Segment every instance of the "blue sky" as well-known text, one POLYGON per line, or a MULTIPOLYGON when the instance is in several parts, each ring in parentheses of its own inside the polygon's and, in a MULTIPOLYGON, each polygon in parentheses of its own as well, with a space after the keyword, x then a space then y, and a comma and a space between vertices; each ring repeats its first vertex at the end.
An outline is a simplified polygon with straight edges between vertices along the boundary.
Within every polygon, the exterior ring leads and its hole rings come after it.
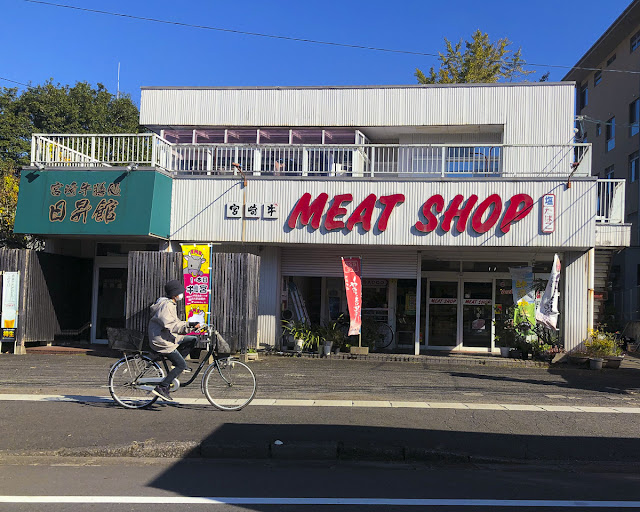
MULTIPOLYGON (((139 104, 140 86, 364 85, 416 83, 413 73, 417 67, 425 71, 438 62, 435 57, 408 55, 295 42, 154 23, 30 3, 20 0, 1 0, 0 44, 3 49, 0 65, 0 77, 26 83, 39 84, 52 77, 56 83, 73 84, 78 81, 101 82, 112 92, 116 91, 118 61, 120 65, 120 90, 131 94, 133 100, 139 104)), ((524 59, 534 63, 572 66, 629 4, 628 0, 585 1, 579 2, 540 0, 534 2, 461 0, 444 2, 397 0, 393 2, 374 0, 368 2, 327 0, 319 2, 272 0, 221 1, 215 0, 50 0, 56 3, 192 24, 349 44, 431 53, 443 50, 445 37, 453 41, 469 38, 478 27, 493 39, 506 37, 523 50, 524 59)), ((550 81, 559 81, 568 70, 555 68, 531 67, 537 72, 528 79, 536 80, 547 71, 551 72, 550 81)), ((0 86, 13 87, 10 82, 0 80, 0 86)))

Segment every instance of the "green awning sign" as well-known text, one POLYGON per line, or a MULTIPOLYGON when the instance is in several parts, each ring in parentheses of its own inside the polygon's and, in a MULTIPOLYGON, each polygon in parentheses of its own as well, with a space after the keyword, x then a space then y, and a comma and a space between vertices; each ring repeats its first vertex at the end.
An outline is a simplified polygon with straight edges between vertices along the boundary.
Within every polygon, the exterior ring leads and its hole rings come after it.
POLYGON ((43 234, 110 235, 151 235, 168 239, 169 233, 172 178, 163 174, 151 171, 124 172, 120 171, 22 171, 14 231, 18 233, 43 234))

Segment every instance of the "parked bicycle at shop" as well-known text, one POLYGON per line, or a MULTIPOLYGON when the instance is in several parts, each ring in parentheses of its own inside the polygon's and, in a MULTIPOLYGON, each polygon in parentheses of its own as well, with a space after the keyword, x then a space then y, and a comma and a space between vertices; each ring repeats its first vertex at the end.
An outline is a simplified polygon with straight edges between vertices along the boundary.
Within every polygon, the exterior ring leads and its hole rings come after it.
MULTIPOLYGON (((392 328, 386 322, 377 320, 363 316, 361 330, 363 345, 368 345, 373 351, 378 351, 386 349, 393 343, 394 335, 392 328)), ((357 344, 357 335, 348 336, 350 321, 349 316, 342 314, 336 321, 345 335, 352 345, 357 344)))
MULTIPOLYGON (((257 387, 255 375, 249 367, 233 356, 219 357, 218 349, 219 341, 222 337, 214 328, 208 327, 204 333, 198 335, 200 344, 204 344, 207 352, 189 380, 182 385, 177 378, 171 383, 170 391, 175 392, 181 387, 186 387, 192 383, 204 367, 201 383, 201 390, 211 404, 219 410, 228 411, 240 410, 249 404, 255 396, 257 387), (213 361, 205 367, 211 357, 213 361)), ((116 402, 126 408, 139 409, 151 406, 158 398, 152 391, 156 385, 163 381, 169 370, 170 361, 161 353, 141 351, 144 334, 133 331, 127 331, 127 339, 117 338, 111 347, 123 350, 123 357, 112 366, 108 378, 110 394, 116 402)))

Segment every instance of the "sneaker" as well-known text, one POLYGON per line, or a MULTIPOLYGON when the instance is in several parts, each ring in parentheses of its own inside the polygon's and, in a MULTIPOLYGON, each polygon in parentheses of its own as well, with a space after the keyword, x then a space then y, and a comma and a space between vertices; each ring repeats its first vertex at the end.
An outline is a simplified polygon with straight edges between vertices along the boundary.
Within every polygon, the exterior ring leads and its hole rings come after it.
POLYGON ((184 370, 183 369, 183 373, 188 374, 192 373, 193 372, 192 368, 188 367, 184 370))
POLYGON ((166 401, 173 401, 173 399, 170 395, 168 387, 161 386, 157 385, 152 391, 153 394, 161 398, 166 401))

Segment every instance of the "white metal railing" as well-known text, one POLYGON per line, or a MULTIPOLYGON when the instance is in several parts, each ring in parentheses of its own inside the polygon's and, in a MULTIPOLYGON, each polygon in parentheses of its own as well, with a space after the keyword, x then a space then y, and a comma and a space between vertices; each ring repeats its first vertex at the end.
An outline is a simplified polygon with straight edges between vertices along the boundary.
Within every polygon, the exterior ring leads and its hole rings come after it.
POLYGON ((597 199, 596 220, 597 222, 617 224, 624 223, 625 219, 625 198, 626 180, 622 179, 599 179, 597 182, 597 199))
POLYGON ((425 177, 457 178, 474 177, 513 177, 524 176, 547 177, 589 176, 591 167, 589 144, 545 145, 498 145, 442 144, 382 145, 378 144, 348 145, 311 145, 173 144, 154 134, 90 135, 49 135, 35 134, 32 140, 32 163, 48 166, 115 166, 133 164, 157 167, 176 174, 197 174, 218 175, 237 174, 237 163, 246 174, 266 176, 314 176, 416 178, 425 177))

